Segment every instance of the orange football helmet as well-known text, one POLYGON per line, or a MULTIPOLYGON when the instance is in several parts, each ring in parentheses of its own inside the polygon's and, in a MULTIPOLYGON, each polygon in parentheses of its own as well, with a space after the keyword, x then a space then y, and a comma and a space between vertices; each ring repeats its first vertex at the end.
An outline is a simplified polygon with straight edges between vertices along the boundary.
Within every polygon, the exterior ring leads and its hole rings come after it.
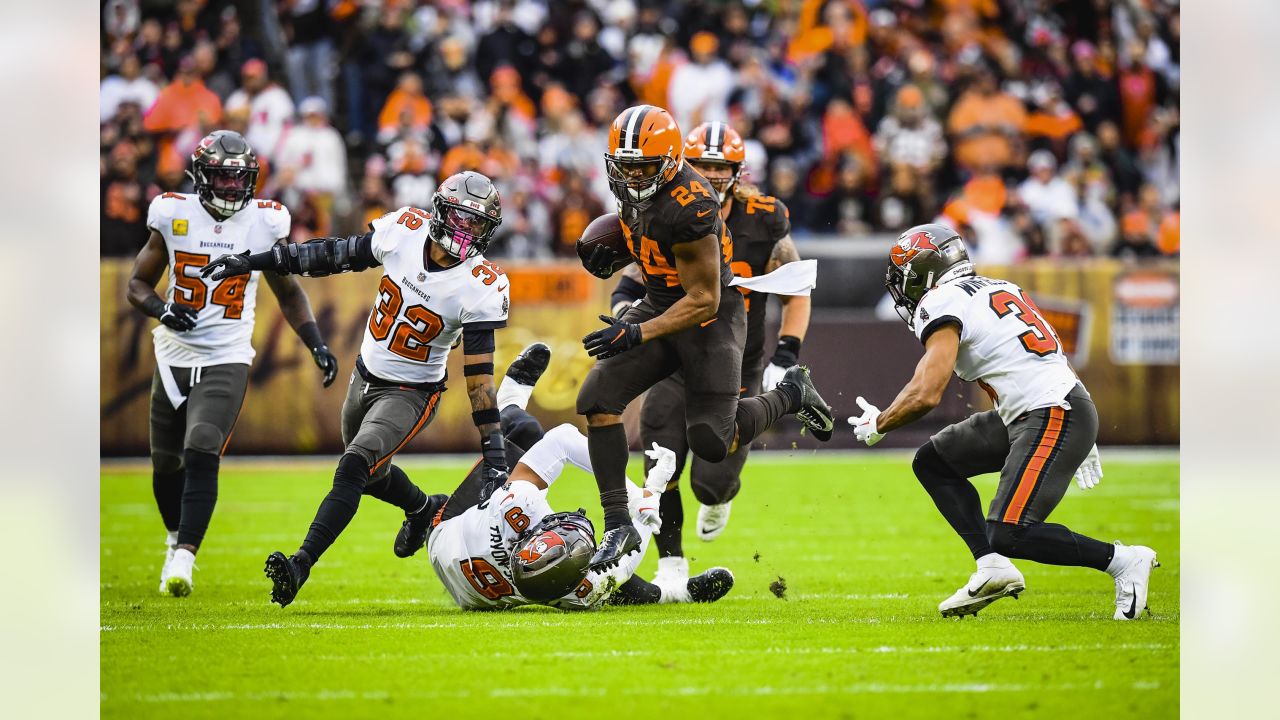
POLYGON ((664 184, 672 179, 680 169, 683 163, 682 136, 674 119, 665 109, 650 105, 640 105, 626 109, 615 118, 609 130, 609 146, 605 158, 609 185, 616 198, 623 202, 638 202, 648 199, 664 184))
POLYGON ((746 155, 745 146, 740 135, 725 122, 715 121, 701 124, 688 135, 684 142, 684 156, 696 169, 704 165, 720 164, 729 166, 733 172, 730 178, 717 180, 707 178, 720 194, 721 198, 727 200, 740 178, 746 155))

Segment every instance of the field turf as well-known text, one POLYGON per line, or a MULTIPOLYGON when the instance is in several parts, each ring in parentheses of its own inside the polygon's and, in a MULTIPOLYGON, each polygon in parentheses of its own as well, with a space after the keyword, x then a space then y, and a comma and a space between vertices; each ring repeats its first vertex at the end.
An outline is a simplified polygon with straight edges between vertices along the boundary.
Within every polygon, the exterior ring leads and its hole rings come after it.
MULTIPOLYGON (((401 518, 396 509, 366 497, 354 522, 318 566, 293 606, 272 606, 262 561, 271 550, 294 551, 331 479, 328 463, 223 465, 218 508, 197 564, 194 595, 181 600, 157 594, 164 533, 151 496, 149 472, 106 466, 101 485, 101 707, 103 718, 551 718, 555 717, 748 718, 771 716, 876 718, 1075 717, 1169 718, 1178 716, 1179 596, 1178 466, 1175 461, 1103 453, 1105 480, 1088 494, 1073 486, 1052 519, 1096 538, 1152 545, 1163 563, 1153 576, 1149 619, 1127 623, 1111 621, 1114 587, 1109 577, 1095 571, 1020 563, 1029 587, 1020 600, 1001 600, 975 618, 943 620, 935 607, 972 572, 972 560, 913 478, 905 454, 761 455, 750 462, 729 528, 715 543, 703 544, 692 533, 696 506, 686 488, 686 547, 695 573, 717 564, 733 569, 738 584, 716 605, 618 608, 576 615, 534 607, 500 614, 465 613, 454 608, 421 553, 408 561, 394 558, 390 547, 401 518), (774 597, 769 584, 785 579, 785 598, 774 597)), ((592 479, 571 469, 551 491, 552 506, 600 513, 592 479)), ((405 459, 406 470, 430 492, 450 491, 469 465, 405 459)), ((985 501, 994 486, 994 476, 978 481, 985 501)), ((656 562, 652 551, 640 571, 650 578, 656 562)))

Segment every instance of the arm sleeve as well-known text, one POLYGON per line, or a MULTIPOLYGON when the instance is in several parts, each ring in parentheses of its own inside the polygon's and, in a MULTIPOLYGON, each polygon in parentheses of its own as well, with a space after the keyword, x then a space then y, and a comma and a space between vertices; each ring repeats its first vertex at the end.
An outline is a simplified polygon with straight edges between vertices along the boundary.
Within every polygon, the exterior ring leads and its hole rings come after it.
POLYGON ((672 244, 695 241, 709 235, 719 235, 722 222, 719 212, 720 208, 716 198, 698 196, 698 199, 682 207, 677 206, 677 210, 670 215, 671 219, 668 235, 672 244))
POLYGON ((487 323, 463 324, 463 335, 464 355, 480 355, 493 352, 496 346, 493 327, 486 327, 487 323))
POLYGON ((610 307, 615 307, 620 303, 624 302, 629 304, 646 296, 647 292, 646 288, 643 283, 639 282, 632 278, 624 275, 615 288, 611 296, 610 307))

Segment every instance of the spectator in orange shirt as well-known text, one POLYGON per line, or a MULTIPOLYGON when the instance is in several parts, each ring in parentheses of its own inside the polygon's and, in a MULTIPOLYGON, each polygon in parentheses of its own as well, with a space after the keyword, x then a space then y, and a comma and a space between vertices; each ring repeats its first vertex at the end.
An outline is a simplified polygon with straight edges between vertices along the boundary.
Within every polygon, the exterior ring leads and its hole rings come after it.
POLYGON ((419 75, 413 72, 405 72, 400 77, 396 88, 388 97, 379 116, 379 140, 385 143, 386 139, 396 136, 400 130, 402 114, 408 110, 411 126, 416 132, 425 133, 431 122, 433 110, 430 100, 424 95, 422 81, 419 75))
POLYGON ((863 168, 876 168, 876 159, 870 134, 848 101, 842 98, 834 98, 828 105, 822 120, 823 155, 827 161, 850 152, 856 154, 863 168))
POLYGON ((1046 82, 1033 89, 1032 94, 1036 108, 1028 115, 1025 130, 1031 145, 1048 147, 1059 160, 1067 158, 1067 140, 1083 128, 1082 120, 1063 99, 1061 89, 1054 82, 1046 82))
POLYGON ((188 56, 181 59, 175 79, 161 91, 154 104, 146 112, 143 119, 144 129, 158 136, 157 176, 172 176, 186 168, 187 160, 174 141, 183 130, 194 130, 196 135, 200 136, 213 129, 222 120, 222 105, 217 95, 207 88, 196 74, 194 60, 188 56))
POLYGON ((1157 246, 1161 253, 1168 255, 1178 255, 1180 251, 1180 211, 1175 207, 1164 219, 1160 224, 1157 237, 1157 246))
POLYGON ((980 68, 971 87, 959 97, 948 119, 948 130, 953 138, 955 161, 964 170, 970 172, 986 169, 1000 170, 1017 164, 1022 148, 1022 135, 1026 121, 1026 113, 1020 101, 1013 96, 998 89, 994 73, 990 69, 980 68))

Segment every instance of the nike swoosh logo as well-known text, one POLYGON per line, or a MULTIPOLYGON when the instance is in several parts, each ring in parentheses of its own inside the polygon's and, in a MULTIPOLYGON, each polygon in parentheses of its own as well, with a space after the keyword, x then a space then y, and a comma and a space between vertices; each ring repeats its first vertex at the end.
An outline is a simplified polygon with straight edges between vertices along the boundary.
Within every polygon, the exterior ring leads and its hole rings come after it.
POLYGON ((1127 619, 1134 619, 1136 615, 1136 585, 1131 583, 1131 589, 1130 591, 1132 596, 1130 608, 1123 613, 1127 619))
POLYGON ((504 285, 497 288, 498 292, 502 292, 506 290, 508 286, 504 285))
POLYGON ((697 218, 698 217, 703 217, 707 215, 711 212, 712 212, 712 209, 708 209, 701 212, 696 213, 697 218))
POLYGON ((990 581, 990 578, 988 578, 975 590, 966 588, 968 594, 970 598, 975 598, 990 581))

